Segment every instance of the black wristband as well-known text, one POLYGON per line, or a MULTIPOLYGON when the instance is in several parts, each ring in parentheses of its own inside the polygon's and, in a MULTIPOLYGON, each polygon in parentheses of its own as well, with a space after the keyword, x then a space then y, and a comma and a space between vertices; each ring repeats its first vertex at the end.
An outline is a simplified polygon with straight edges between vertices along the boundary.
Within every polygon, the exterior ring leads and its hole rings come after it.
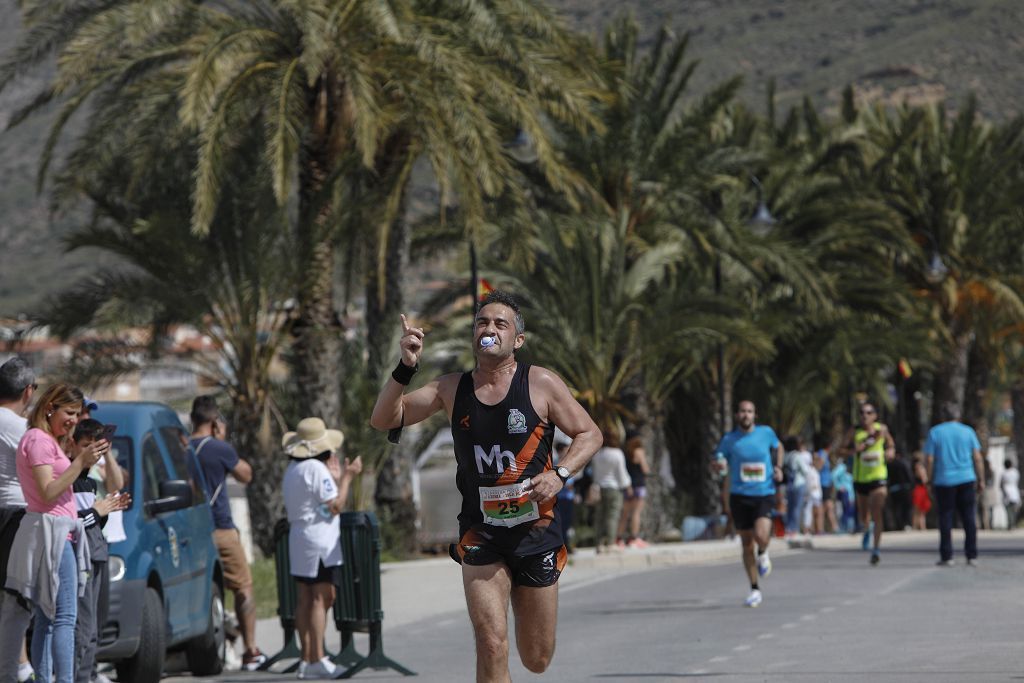
POLYGON ((408 385, 419 368, 418 362, 413 368, 408 366, 400 359, 398 364, 392 373, 392 378, 398 383, 404 385, 408 385))

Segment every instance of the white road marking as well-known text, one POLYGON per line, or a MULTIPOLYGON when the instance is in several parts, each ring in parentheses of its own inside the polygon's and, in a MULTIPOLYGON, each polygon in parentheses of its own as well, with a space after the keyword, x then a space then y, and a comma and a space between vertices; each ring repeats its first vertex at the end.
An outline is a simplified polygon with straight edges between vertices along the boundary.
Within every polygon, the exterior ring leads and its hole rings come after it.
POLYGON ((759 640, 765 640, 774 638, 774 634, 770 633, 764 633, 757 636, 758 641, 759 640))
POLYGON ((751 649, 753 647, 750 645, 738 645, 732 649, 736 652, 741 652, 746 651, 751 649))
POLYGON ((816 619, 817 619, 817 615, 812 614, 808 614, 800 617, 801 622, 802 621, 812 621, 816 619))
POLYGON ((918 578, 922 575, 935 570, 931 567, 927 569, 918 571, 906 576, 883 590, 878 594, 882 596, 889 595, 901 589, 918 578))
POLYGON ((798 625, 799 624, 795 623, 790 622, 790 623, 783 624, 782 627, 784 629, 792 629, 797 627, 798 625))
POLYGON ((835 607, 831 606, 828 606, 821 608, 820 612, 824 614, 829 613, 835 611, 835 607))

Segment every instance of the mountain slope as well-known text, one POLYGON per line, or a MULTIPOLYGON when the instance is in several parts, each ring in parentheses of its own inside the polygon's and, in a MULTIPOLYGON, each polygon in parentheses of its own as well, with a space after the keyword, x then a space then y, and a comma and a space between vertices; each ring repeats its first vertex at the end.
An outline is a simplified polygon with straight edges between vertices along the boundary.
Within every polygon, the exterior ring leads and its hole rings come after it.
MULTIPOLYGON (((550 0, 570 25, 597 36, 621 12, 630 12, 640 24, 645 42, 649 44, 662 24, 692 35, 690 56, 702 62, 694 77, 694 93, 737 73, 745 75, 744 100, 763 110, 767 82, 775 78, 780 105, 796 104, 806 93, 819 104, 834 105, 844 85, 852 82, 863 96, 893 101, 947 100, 954 105, 970 92, 977 92, 983 113, 994 119, 1004 119, 1020 113, 1019 84, 1024 77, 1024 3, 1020 0, 550 0)), ((0 135, 0 291, 0 316, 26 312, 43 296, 97 265, 95 254, 62 255, 59 239, 81 216, 52 220, 44 200, 35 194, 36 163, 48 129, 49 117, 41 117, 0 135)), ((13 112, 44 84, 45 73, 18 82, 0 95, 0 130, 13 112)), ((20 28, 15 0, 0 0, 0 51, 14 46, 20 28)))

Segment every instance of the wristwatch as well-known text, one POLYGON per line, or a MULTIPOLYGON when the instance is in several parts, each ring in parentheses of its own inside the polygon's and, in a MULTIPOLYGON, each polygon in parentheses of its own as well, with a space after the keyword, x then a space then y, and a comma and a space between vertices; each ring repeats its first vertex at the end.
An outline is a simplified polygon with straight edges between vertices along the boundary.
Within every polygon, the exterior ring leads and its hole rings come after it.
POLYGON ((569 469, 563 466, 559 466, 555 471, 557 475, 561 480, 564 485, 571 476, 571 473, 569 469))

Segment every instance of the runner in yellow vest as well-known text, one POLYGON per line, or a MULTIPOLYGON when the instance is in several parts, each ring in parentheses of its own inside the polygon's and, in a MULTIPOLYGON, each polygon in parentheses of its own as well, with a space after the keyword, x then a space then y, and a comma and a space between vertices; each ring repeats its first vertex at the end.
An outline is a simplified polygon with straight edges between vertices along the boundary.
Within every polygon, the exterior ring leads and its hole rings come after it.
POLYGON ((877 412, 873 404, 866 402, 860 405, 860 426, 849 429, 844 441, 846 454, 854 457, 853 476, 858 516, 864 531, 862 546, 864 550, 872 549, 870 563, 875 566, 880 560, 879 548, 883 530, 883 512, 887 494, 887 462, 895 456, 894 439, 885 425, 877 421, 877 412))

